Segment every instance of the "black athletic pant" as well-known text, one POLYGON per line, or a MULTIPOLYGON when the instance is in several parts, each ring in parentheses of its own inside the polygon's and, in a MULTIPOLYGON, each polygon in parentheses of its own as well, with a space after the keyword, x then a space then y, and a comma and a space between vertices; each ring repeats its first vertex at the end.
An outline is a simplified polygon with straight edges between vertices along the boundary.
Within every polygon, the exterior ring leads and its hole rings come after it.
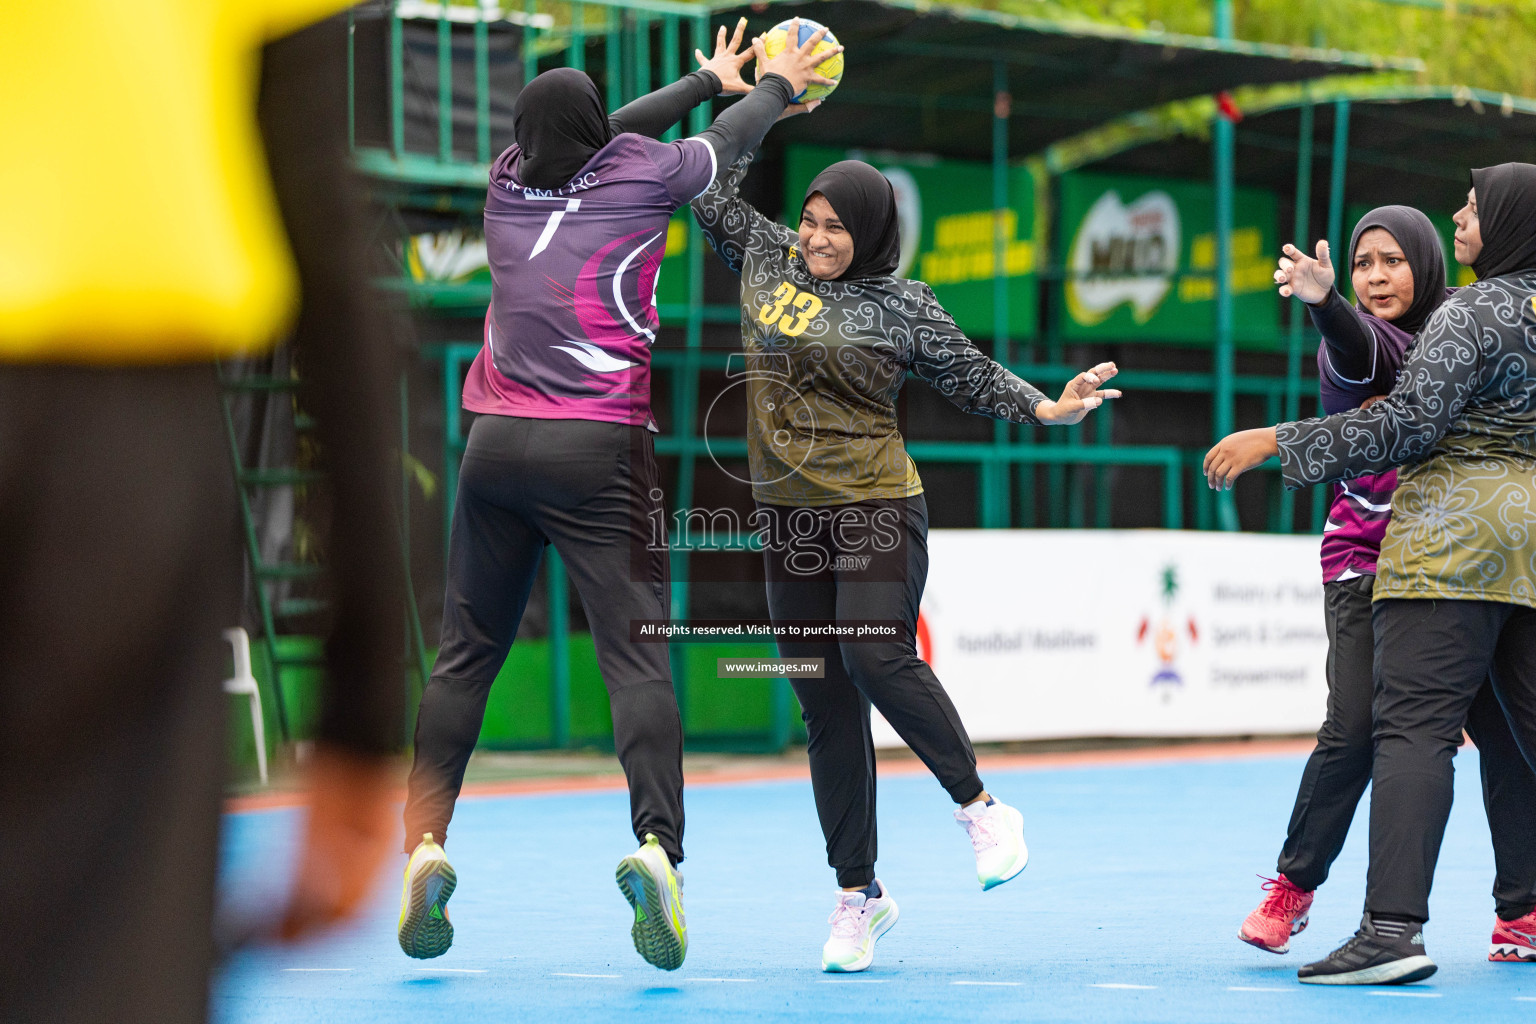
POLYGON ((970 740, 948 695, 915 648, 915 628, 928 565, 926 503, 921 495, 909 499, 873 500, 823 508, 793 508, 758 504, 768 530, 765 550, 768 607, 773 620, 895 620, 904 624, 904 632, 895 642, 778 642, 783 657, 825 659, 825 678, 790 680, 803 710, 814 795, 831 865, 841 887, 865 886, 873 880, 877 849, 876 814, 876 766, 870 724, 870 705, 876 707, 957 803, 972 800, 983 791, 970 740))
POLYGON ((220 806, 225 764, 227 646, 219 634, 239 621, 239 555, 234 486, 212 365, 112 370, 45 366, 0 368, 0 899, 9 948, 0 960, 0 1020, 109 1024, 188 1024, 204 1021, 213 955, 212 922, 220 806))
MULTIPOLYGON (((1527 765, 1536 770, 1536 609, 1507 603, 1460 600, 1397 600, 1376 601, 1373 612, 1376 655, 1370 851, 1366 911, 1428 921, 1428 897, 1453 793, 1453 757, 1461 741, 1461 730, 1485 680, 1491 674, 1494 689, 1512 727, 1515 744, 1480 746, 1490 817, 1526 819, 1517 826, 1530 835, 1529 819, 1536 811, 1529 797, 1513 800, 1508 789, 1512 762, 1523 753, 1527 765)), ((1499 883, 1518 887, 1521 880, 1504 878, 1505 865, 1501 862, 1499 883)))
POLYGON ((682 729, 665 645, 630 642, 631 619, 666 620, 670 606, 668 558, 660 511, 662 495, 651 436, 644 428, 584 420, 550 420, 483 415, 474 421, 462 465, 452 526, 440 650, 420 705, 405 816, 405 847, 412 850, 426 831, 444 841, 468 760, 480 733, 488 693, 516 635, 546 544, 555 546, 581 598, 610 700, 616 751, 629 783, 633 829, 638 840, 652 832, 675 863, 683 859, 682 729))
MULTIPOLYGON (((1299 887, 1309 891, 1322 885, 1345 842, 1358 802, 1370 780, 1374 745, 1372 739, 1373 670, 1375 655, 1372 609, 1373 575, 1325 584, 1325 619, 1329 641, 1326 669, 1329 691, 1327 714, 1305 768, 1277 868, 1299 887)), ((1478 689, 1467 713, 1466 729, 1479 748, 1486 809, 1495 852, 1496 876, 1493 893, 1499 915, 1509 920, 1529 912, 1536 903, 1536 774, 1521 758, 1506 718, 1489 681, 1478 689)))

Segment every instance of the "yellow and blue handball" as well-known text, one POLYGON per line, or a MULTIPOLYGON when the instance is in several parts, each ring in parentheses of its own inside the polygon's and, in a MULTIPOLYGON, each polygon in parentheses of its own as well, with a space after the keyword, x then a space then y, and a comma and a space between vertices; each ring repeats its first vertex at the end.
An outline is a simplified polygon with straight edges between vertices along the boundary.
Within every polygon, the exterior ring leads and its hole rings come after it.
MULTIPOLYGON (((811 84, 798 95, 791 102, 802 103, 823 99, 835 90, 843 74, 844 58, 842 53, 834 53, 819 64, 815 70, 819 74, 834 81, 832 85, 811 84)), ((770 60, 783 51, 787 44, 791 21, 784 21, 762 36, 764 48, 770 60)), ((802 45, 825 26, 802 17, 799 21, 799 36, 797 45, 802 45)), ((812 52, 813 56, 835 50, 839 44, 833 33, 829 30, 812 52)))

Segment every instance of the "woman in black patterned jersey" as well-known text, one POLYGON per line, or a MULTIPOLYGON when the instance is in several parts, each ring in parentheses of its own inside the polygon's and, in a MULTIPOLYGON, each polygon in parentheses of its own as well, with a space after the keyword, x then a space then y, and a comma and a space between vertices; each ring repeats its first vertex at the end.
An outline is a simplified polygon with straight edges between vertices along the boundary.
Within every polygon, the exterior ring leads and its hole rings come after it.
MULTIPOLYGON (((1453 764, 1469 709, 1489 677, 1522 754, 1536 770, 1536 381, 1536 164, 1508 163, 1472 171, 1466 205, 1454 216, 1456 260, 1475 269, 1479 279, 1447 300, 1423 323, 1390 395, 1371 407, 1231 434, 1207 453, 1204 470, 1212 488, 1230 488, 1238 476, 1277 454, 1287 487, 1330 482, 1400 466, 1393 511, 1381 548, 1373 594, 1374 676, 1370 853, 1364 916, 1356 935, 1325 959, 1300 968, 1300 981, 1329 984, 1378 984, 1416 981, 1436 972, 1423 944, 1430 889, 1452 801, 1453 764)), ((1492 947, 1516 954, 1536 943, 1536 910, 1496 924, 1492 947)))
POLYGON ((825 678, 791 680, 804 712, 814 793, 831 864, 841 887, 822 961, 824 971, 861 971, 872 963, 874 942, 898 917, 897 904, 876 877, 875 765, 870 727, 872 704, 920 757, 958 805, 955 817, 971 836, 980 883, 988 889, 1017 875, 1028 861, 1020 813, 985 792, 967 733, 941 684, 915 650, 915 627, 927 570, 927 515, 921 480, 898 431, 895 398, 909 370, 966 412, 1027 424, 1072 424, 1119 391, 1097 389, 1118 371, 1110 362, 1075 376, 1056 402, 980 352, 955 324, 925 283, 894 277, 899 255, 898 222, 892 186, 875 168, 858 161, 835 162, 808 188, 797 231, 769 220, 738 196, 751 157, 737 163, 692 206, 708 240, 730 270, 739 275, 748 404, 748 455, 758 530, 764 535, 769 611, 776 625, 796 620, 822 623, 884 621, 899 626, 888 640, 779 641, 784 657, 824 659, 825 678))

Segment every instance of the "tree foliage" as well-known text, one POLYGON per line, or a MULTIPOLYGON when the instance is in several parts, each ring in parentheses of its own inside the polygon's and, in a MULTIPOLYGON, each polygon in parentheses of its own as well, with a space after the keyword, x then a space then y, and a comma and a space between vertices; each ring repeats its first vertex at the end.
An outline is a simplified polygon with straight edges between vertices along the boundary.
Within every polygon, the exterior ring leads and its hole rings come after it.
MULTIPOLYGON (((1232 0, 1235 35, 1242 40, 1300 46, 1316 46, 1383 55, 1420 58, 1427 64, 1424 82, 1439 85, 1463 85, 1526 96, 1536 95, 1536 0, 1236 0, 1232 0)), ((982 0, 976 6, 1062 21, 1084 20, 1136 28, 1202 35, 1213 35, 1214 0, 982 0)))

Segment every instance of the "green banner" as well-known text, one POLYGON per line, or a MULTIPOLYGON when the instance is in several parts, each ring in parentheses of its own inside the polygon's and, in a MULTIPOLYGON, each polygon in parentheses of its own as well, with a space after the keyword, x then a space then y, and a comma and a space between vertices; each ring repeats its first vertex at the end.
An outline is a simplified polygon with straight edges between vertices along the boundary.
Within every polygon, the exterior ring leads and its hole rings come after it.
MULTIPOLYGON (((1205 345, 1214 341, 1215 191, 1211 185, 1193 181, 1084 173, 1063 175, 1060 181, 1062 266, 1060 335, 1067 340, 1151 341, 1205 345)), ((1244 349, 1282 348, 1278 324, 1279 303, 1272 277, 1278 255, 1276 197, 1263 189, 1235 189, 1232 246, 1235 344, 1244 349)))
MULTIPOLYGON (((962 330, 975 337, 994 337, 995 256, 992 169, 987 163, 954 161, 918 156, 868 153, 823 147, 789 146, 786 153, 784 217, 794 227, 806 189, 818 173, 837 160, 862 158, 880 169, 892 183, 898 204, 903 258, 896 274, 926 282, 962 330)), ((1032 338, 1037 334, 1038 310, 1034 221, 1035 188, 1033 176, 1021 167, 1008 168, 1009 208, 1001 211, 1006 279, 1007 329, 1012 339, 1032 338)))

